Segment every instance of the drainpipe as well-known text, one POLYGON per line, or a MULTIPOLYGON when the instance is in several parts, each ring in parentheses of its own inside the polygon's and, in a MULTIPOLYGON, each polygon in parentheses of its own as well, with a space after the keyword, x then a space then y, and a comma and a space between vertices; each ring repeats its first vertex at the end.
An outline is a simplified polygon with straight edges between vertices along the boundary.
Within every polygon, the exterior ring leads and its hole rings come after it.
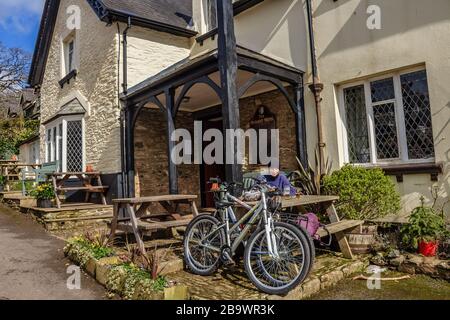
POLYGON ((315 50, 315 44, 313 24, 312 7, 312 0, 306 0, 307 9, 308 21, 309 36, 311 60, 312 72, 313 83, 309 87, 314 96, 317 118, 318 140, 319 163, 321 175, 325 173, 324 163, 325 164, 324 154, 324 150, 326 146, 323 136, 322 117, 321 100, 322 102, 321 93, 323 91, 324 85, 320 81, 318 73, 316 53, 315 50))
MULTIPOLYGON (((121 155, 122 177, 122 189, 123 197, 129 197, 129 183, 128 170, 129 166, 127 162, 127 157, 126 152, 128 152, 127 148, 126 137, 126 129, 127 131, 126 122, 126 113, 125 111, 128 106, 126 105, 121 109, 120 116, 121 144, 121 155)), ((123 37, 122 41, 123 49, 123 84, 122 82, 123 93, 126 94, 128 89, 128 75, 127 52, 127 36, 128 32, 131 27, 131 17, 128 17, 128 23, 126 28, 123 32, 123 37)))
POLYGON ((123 82, 122 87, 123 85, 123 93, 127 95, 128 85, 128 79, 127 60, 127 37, 129 29, 131 29, 131 17, 128 17, 128 24, 126 28, 123 33, 123 82))

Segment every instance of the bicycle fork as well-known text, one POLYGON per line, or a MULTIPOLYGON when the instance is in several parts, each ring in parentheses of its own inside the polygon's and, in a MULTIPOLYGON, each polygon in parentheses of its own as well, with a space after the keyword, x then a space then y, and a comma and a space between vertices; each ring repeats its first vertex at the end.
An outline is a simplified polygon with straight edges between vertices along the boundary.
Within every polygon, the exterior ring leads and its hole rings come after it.
POLYGON ((275 258, 279 258, 278 247, 275 234, 274 232, 273 223, 273 219, 268 214, 266 196, 264 192, 262 193, 263 207, 263 211, 265 230, 267 242, 268 250, 270 255, 275 258))

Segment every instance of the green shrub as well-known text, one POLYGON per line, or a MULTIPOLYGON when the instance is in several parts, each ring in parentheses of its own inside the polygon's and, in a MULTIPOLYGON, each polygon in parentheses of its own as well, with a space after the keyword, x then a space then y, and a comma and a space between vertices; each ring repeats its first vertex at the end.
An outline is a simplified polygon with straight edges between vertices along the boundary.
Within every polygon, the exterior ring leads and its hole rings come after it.
POLYGON ((94 258, 98 260, 102 259, 103 258, 110 257, 114 255, 114 251, 113 249, 109 247, 103 246, 93 243, 84 237, 82 236, 78 236, 80 237, 75 237, 69 240, 68 242, 74 244, 78 245, 78 246, 86 251, 94 258))
POLYGON ((422 200, 422 205, 414 209, 409 219, 409 223, 403 226, 401 230, 402 238, 402 242, 408 247, 417 249, 418 245, 420 241, 434 241, 442 239, 449 236, 444 219, 434 211, 434 209, 430 207, 425 207, 422 200))
MULTIPOLYGON (((10 183, 10 191, 22 191, 23 188, 22 181, 15 181, 17 182, 10 183)), ((31 193, 33 189, 34 191, 34 182, 32 181, 25 181, 25 191, 30 191, 31 193)))
POLYGON ((400 208, 400 197, 395 188, 395 184, 384 173, 381 169, 368 169, 356 166, 348 165, 335 172, 330 176, 324 178, 324 189, 326 193, 333 195, 338 195, 340 198, 336 207, 338 212, 341 217, 349 219, 366 220, 384 217, 388 214, 396 214, 400 208))

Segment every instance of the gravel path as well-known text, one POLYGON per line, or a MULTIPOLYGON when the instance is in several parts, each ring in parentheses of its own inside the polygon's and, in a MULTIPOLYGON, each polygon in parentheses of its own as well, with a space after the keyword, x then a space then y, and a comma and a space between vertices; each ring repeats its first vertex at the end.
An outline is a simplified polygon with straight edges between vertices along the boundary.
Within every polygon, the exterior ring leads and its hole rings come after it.
POLYGON ((65 242, 50 235, 39 225, 28 217, 0 204, 0 300, 18 299, 41 300, 76 300, 105 299, 105 290, 91 278, 81 273, 81 290, 68 290, 67 285, 68 276, 67 267, 71 264, 64 256, 62 250, 65 242))

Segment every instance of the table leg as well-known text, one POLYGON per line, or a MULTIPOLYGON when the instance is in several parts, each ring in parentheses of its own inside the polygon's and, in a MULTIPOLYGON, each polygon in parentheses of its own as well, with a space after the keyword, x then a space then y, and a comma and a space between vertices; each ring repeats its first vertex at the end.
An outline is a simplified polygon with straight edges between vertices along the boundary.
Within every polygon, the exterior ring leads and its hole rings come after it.
POLYGON ((10 191, 10 187, 8 173, 9 172, 8 167, 5 167, 5 174, 6 180, 5 185, 5 189, 8 193, 10 191))
POLYGON ((118 203, 115 203, 113 207, 113 217, 111 223, 111 228, 109 238, 109 240, 111 244, 114 242, 118 224, 119 215, 119 211, 120 207, 118 203))
POLYGON ((134 209, 136 213, 136 217, 139 218, 145 215, 147 211, 150 206, 150 203, 142 203, 138 210, 137 207, 134 207, 134 209))
POLYGON ((57 203, 57 208, 59 209, 61 208, 61 204, 60 200, 58 196, 58 185, 56 181, 56 177, 54 176, 52 176, 52 182, 54 190, 56 205, 57 203))
MULTIPOLYGON (((354 259, 352 252, 347 239, 344 233, 345 232, 339 232, 335 234, 335 235, 338 241, 339 246, 342 253, 345 258, 350 259, 354 259)), ((331 223, 335 223, 340 221, 339 217, 336 211, 334 204, 332 204, 328 207, 327 212, 331 223)))
MULTIPOLYGON (((105 195, 105 193, 103 192, 101 193, 100 194, 103 205, 107 205, 107 201, 105 195)), ((97 182, 98 186, 103 186, 100 174, 98 177, 97 175, 97 182)))
POLYGON ((195 200, 194 199, 191 203, 191 206, 193 213, 194 218, 198 216, 199 214, 196 204, 195 200))
POLYGON ((130 217, 130 220, 133 230, 136 240, 139 250, 143 255, 146 255, 146 251, 145 248, 144 243, 141 237, 138 226, 138 221, 135 214, 134 210, 131 206, 130 204, 126 204, 126 208, 128 213, 130 217))

